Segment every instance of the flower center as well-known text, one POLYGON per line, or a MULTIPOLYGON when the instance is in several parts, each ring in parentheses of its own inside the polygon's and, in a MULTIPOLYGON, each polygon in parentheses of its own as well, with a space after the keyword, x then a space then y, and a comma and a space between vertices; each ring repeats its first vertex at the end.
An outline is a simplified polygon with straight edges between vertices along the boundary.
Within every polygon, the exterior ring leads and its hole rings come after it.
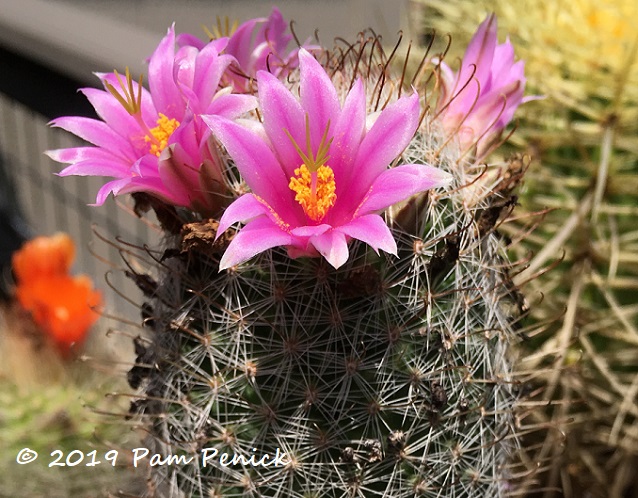
POLYGON ((159 113, 159 117, 157 121, 157 126, 149 129, 149 135, 144 137, 145 142, 150 143, 149 152, 159 157, 161 153, 167 145, 169 137, 180 124, 176 119, 172 118, 170 119, 162 113, 159 113))
POLYGON ((149 129, 142 117, 142 85, 143 79, 141 75, 137 87, 137 93, 135 88, 128 68, 126 68, 126 73, 124 82, 116 70, 114 73, 120 88, 118 89, 107 81, 103 81, 107 90, 124 108, 135 120, 144 134, 144 141, 151 144, 148 151, 158 157, 166 146, 171 135, 180 124, 176 119, 171 119, 159 112, 159 117, 156 122, 157 126, 149 129))
POLYGON ((303 208, 307 216, 316 222, 321 220, 336 201, 336 189, 335 178, 333 170, 325 164, 329 159, 328 152, 333 139, 327 139, 330 126, 330 122, 328 121, 319 145, 316 155, 312 152, 309 117, 307 113, 305 117, 306 133, 306 149, 305 153, 285 128, 284 130, 302 160, 302 165, 294 170, 294 174, 289 183, 289 188, 296 193, 295 199, 303 208))
POLYGON ((295 176, 290 179, 289 188, 296 193, 295 200, 303 207, 305 214, 314 221, 320 221, 335 203, 336 199, 335 191, 336 187, 333 170, 329 166, 323 165, 312 173, 304 163, 299 167, 294 170, 295 176))

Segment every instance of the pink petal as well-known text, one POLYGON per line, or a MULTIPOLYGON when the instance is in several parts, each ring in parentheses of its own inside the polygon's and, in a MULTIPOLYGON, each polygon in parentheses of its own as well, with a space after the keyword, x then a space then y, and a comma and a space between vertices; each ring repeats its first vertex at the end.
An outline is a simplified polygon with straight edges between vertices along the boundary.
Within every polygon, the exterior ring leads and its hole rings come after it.
POLYGON ((279 75, 279 62, 271 46, 268 42, 264 41, 253 46, 249 65, 243 69, 248 75, 252 76, 256 75, 258 71, 265 71, 278 77, 279 75))
POLYGON ((284 33, 288 30, 288 25, 284 19, 279 9, 275 6, 273 6, 270 16, 269 16, 258 34, 258 41, 261 40, 266 41, 272 46, 276 53, 277 52, 285 50, 289 42, 292 38, 292 35, 287 35, 284 33))
POLYGON ((87 146, 80 147, 77 147, 45 151, 45 154, 53 160, 59 162, 69 164, 88 160, 113 162, 114 161, 119 162, 127 168, 130 166, 130 162, 122 159, 108 150, 103 148, 87 146))
POLYGON ((89 204, 92 206, 99 206, 103 205, 106 199, 111 192, 114 192, 114 195, 118 195, 115 193, 131 181, 131 178, 125 178, 123 179, 119 179, 108 182, 101 187, 98 192, 95 204, 89 204))
POLYGON ((461 86, 469 79, 474 69, 471 65, 476 65, 476 70, 473 76, 483 85, 488 81, 491 70, 494 53, 497 43, 497 23, 496 16, 492 13, 483 21, 469 43, 463 58, 462 66, 459 75, 459 81, 461 86))
POLYGON ((464 126, 470 127, 474 132, 474 136, 477 138, 485 132, 500 132, 504 127, 512 118, 514 113, 520 102, 523 92, 521 88, 520 81, 515 81, 510 84, 509 88, 503 88, 499 91, 492 92, 484 96, 464 122, 464 126))
POLYGON ((304 226, 295 228, 290 231, 293 236, 304 238, 321 235, 332 228, 332 226, 327 224, 320 224, 322 225, 308 226, 304 226))
MULTIPOLYGON (((175 53, 173 62, 174 66, 173 72, 174 80, 179 86, 179 89, 182 93, 189 92, 189 94, 185 95, 190 107, 192 107, 191 101, 197 97, 193 89, 195 74, 196 58, 200 51, 193 46, 186 46, 181 48, 175 53)), ((197 100, 194 104, 198 105, 197 100)))
POLYGON ((225 51, 225 50, 228 45, 229 39, 228 37, 223 37, 213 40, 209 41, 208 44, 212 46, 216 49, 217 53, 221 53, 225 51))
MULTIPOLYGON (((314 58, 309 52, 302 48, 299 52, 300 74, 300 95, 302 108, 309 117, 312 148, 315 153, 318 149, 319 144, 329 122, 333 127, 340 110, 339 99, 334 85, 325 70, 314 58)), ((331 137, 330 133, 327 138, 331 137)))
POLYGON ((182 33, 177 35, 176 36, 176 42, 179 47, 189 46, 193 46, 196 48, 201 50, 206 44, 207 42, 203 41, 194 35, 189 33, 182 33))
POLYGON ((99 147, 112 150, 115 149, 120 152, 130 150, 128 143, 118 134, 113 131, 106 123, 90 118, 68 116, 70 117, 62 117, 52 120, 50 125, 61 128, 99 147))
POLYGON ((309 242, 313 245, 322 256, 336 269, 343 265, 347 260, 349 256, 348 247, 345 234, 336 230, 332 230, 315 237, 310 238, 309 242))
MULTIPOLYGON (((514 48, 508 38, 505 43, 497 45, 494 52, 494 56, 491 67, 492 75, 496 75, 500 76, 508 73, 510 69, 514 64, 514 48)), ((523 74, 519 75, 523 77, 523 74)))
POLYGON ((440 61, 439 66, 441 70, 441 84, 442 94, 440 100, 443 104, 447 103, 454 94, 458 89, 455 87, 457 80, 455 73, 452 70, 444 61, 440 61))
POLYGON ((343 233, 351 237, 362 241, 368 244, 378 253, 379 249, 396 256, 397 252, 397 248, 396 243, 386 223, 381 216, 374 214, 368 214, 356 218, 349 223, 338 228, 338 231, 343 233))
POLYGON ((372 128, 364 137, 356 157, 351 185, 350 194, 354 199, 360 199, 367 192, 375 178, 381 174, 403 151, 413 137, 419 123, 419 95, 414 91, 411 96, 402 98, 385 108, 380 114, 372 128))
POLYGON ((257 107, 257 99, 254 97, 249 95, 231 94, 221 94, 215 98, 206 110, 205 113, 219 115, 230 119, 234 119, 244 114, 253 110, 257 107))
POLYGON ((352 165, 362 139, 365 127, 366 113, 365 90, 361 78, 357 80, 347 96, 343 108, 334 125, 334 139, 330 149, 330 159, 329 164, 335 174, 336 194, 338 199, 347 191, 352 171, 352 165))
POLYGON ((268 138, 261 122, 253 119, 245 118, 238 118, 234 121, 239 124, 244 128, 250 131, 256 135, 265 143, 270 143, 268 138))
POLYGON ((173 189, 169 189, 159 178, 150 178, 132 177, 125 185, 113 190, 114 195, 122 195, 135 192, 146 192, 152 194, 170 204, 183 206, 187 206, 189 202, 189 198, 180 198, 173 189))
POLYGON ((131 167, 131 172, 138 176, 147 177, 159 178, 158 169, 158 157, 153 154, 146 154, 138 159, 131 167))
POLYGON ((244 194, 228 206, 224 212, 219 222, 216 238, 226 231, 229 227, 238 222, 246 222, 258 217, 269 214, 269 209, 252 194, 244 194))
MULTIPOLYGON (((140 130, 139 125, 136 121, 113 96, 110 92, 93 89, 85 89, 83 92, 95 108, 101 118, 106 122, 120 134, 127 137, 131 136, 135 133, 139 134, 140 130)), ((149 91, 142 86, 141 89, 137 81, 131 81, 135 97, 141 93, 141 104, 142 118, 145 123, 154 126, 158 117, 156 109, 149 91)), ((126 80, 125 76, 120 75, 118 79, 114 73, 94 73, 99 77, 103 84, 108 83, 112 85, 120 94, 124 93, 121 87, 120 81, 126 85, 126 80)))
POLYGON ((189 206, 194 198, 198 197, 202 193, 198 191, 199 184, 199 180, 197 172, 184 163, 184 159, 180 157, 179 144, 175 144, 166 148, 161 154, 157 163, 157 174, 161 180, 162 191, 169 191, 169 187, 173 199, 179 199, 178 205, 189 206))
POLYGON ((250 259, 260 253, 273 247, 290 245, 292 242, 292 237, 287 233, 283 231, 267 217, 261 217, 252 221, 240 230, 233 238, 229 246, 222 257, 220 263, 220 271, 242 263, 250 259))
POLYGON ((261 198, 286 222, 294 226, 301 225, 301 221, 306 218, 300 205, 293 201, 294 195, 288 186, 289 180, 270 148, 259 135, 227 119, 216 116, 201 116, 212 130, 214 135, 225 147, 237 166, 244 179, 255 195, 261 198))
MULTIPOLYGON (((127 155, 132 158, 136 155, 135 149, 130 145, 125 149, 124 144, 131 141, 129 137, 141 134, 139 125, 114 97, 110 93, 97 89, 87 88, 80 91, 84 94, 95 109, 99 117, 118 135, 123 138, 121 144, 121 148, 125 150, 127 155)), ((152 112, 154 112, 154 108, 151 101, 152 112)), ((146 94, 150 98, 147 91, 146 94)), ((155 113, 155 120, 157 118, 155 113)))
POLYGON ((496 125, 498 128, 503 129, 513 118, 515 112, 520 104, 522 103, 524 90, 525 82, 521 80, 514 82, 508 87, 502 89, 501 97, 505 96, 506 104, 505 108, 500 116, 496 125))
POLYGON ((265 21, 265 18, 259 18, 250 20, 240 25, 230 38, 225 52, 234 56, 237 60, 242 70, 247 71, 249 67, 252 47, 253 30, 257 24, 265 21))
POLYGON ((220 80, 227 68, 236 59, 229 55, 219 55, 213 44, 209 44, 196 56, 195 77, 192 88, 199 97, 200 103, 204 109, 211 103, 218 90, 220 80))
POLYGON ((64 177, 73 175, 78 176, 108 176, 118 178, 125 176, 129 176, 130 166, 119 161, 113 160, 108 160, 100 159, 99 161, 93 160, 87 160, 75 162, 58 173, 58 176, 64 177))
POLYGON ((294 169, 300 166, 301 160, 290 139, 284 130, 287 130, 301 148, 305 150, 306 139, 304 111, 300 104, 290 91, 274 76, 264 71, 260 71, 257 76, 258 82, 258 94, 263 118, 263 125, 275 151, 285 171, 286 177, 290 179, 294 174, 294 169))
POLYGON ((382 210, 398 202, 405 200, 418 193, 429 189, 446 185, 453 180, 453 176, 438 168, 426 165, 409 164, 411 165, 403 165, 384 171, 374 182, 364 200, 357 210, 357 214, 361 215, 382 210))
POLYGON ((149 86, 157 111, 162 113, 169 117, 181 120, 184 114, 185 104, 179 91, 175 83, 173 70, 175 53, 175 40, 174 25, 168 29, 167 35, 163 38, 150 59, 148 71, 149 86))
POLYGON ((195 120, 188 120, 181 123, 179 127, 172 133, 169 139, 169 147, 177 148, 176 152, 179 156, 179 161, 186 164, 190 165, 191 169, 196 169, 202 161, 201 148, 202 143, 210 133, 209 129, 200 122, 200 126, 204 133, 203 135, 199 132, 197 124, 195 120))

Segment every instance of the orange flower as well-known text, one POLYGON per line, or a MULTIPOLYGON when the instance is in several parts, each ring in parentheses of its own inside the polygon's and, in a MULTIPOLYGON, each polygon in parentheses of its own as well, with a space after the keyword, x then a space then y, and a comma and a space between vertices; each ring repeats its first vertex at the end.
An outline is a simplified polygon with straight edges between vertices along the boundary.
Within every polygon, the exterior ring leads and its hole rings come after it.
POLYGON ((49 237, 38 237, 25 243, 22 248, 13 255, 12 263, 14 272, 19 283, 31 282, 48 276, 68 274, 75 255, 75 248, 72 240, 66 233, 58 233, 49 237))
POLYGON ((92 280, 86 275, 71 277, 68 272, 72 263, 75 251, 73 241, 65 234, 57 234, 52 237, 39 237, 26 243, 21 250, 15 253, 13 259, 13 267, 17 280, 16 297, 23 308, 31 313, 35 322, 40 326, 43 331, 53 339, 64 353, 69 353, 71 345, 82 343, 91 327, 100 315, 94 310, 102 304, 101 293, 93 289, 92 280))

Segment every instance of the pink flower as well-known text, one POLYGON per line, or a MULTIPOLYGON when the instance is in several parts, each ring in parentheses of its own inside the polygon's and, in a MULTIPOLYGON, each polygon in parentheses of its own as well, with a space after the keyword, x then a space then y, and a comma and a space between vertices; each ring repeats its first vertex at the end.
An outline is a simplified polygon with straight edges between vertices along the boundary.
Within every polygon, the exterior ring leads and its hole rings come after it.
MULTIPOLYGON (((230 26, 222 27, 219 20, 216 34, 211 36, 229 36, 228 43, 225 49, 224 53, 231 55, 237 60, 238 67, 229 67, 224 79, 238 91, 247 92, 251 90, 251 78, 255 77, 258 71, 267 70, 272 74, 282 79, 293 69, 298 68, 298 47, 288 48, 293 39, 293 35, 288 32, 288 24, 277 7, 273 7, 272 12, 268 18, 257 18, 246 21, 231 33, 222 31, 233 31, 230 26)), ((177 40, 179 45, 192 45, 200 48, 204 42, 189 34, 183 34, 178 36, 177 40)), ((307 40, 302 47, 312 51, 320 47, 310 45, 307 40)))
POLYGON ((459 134, 461 146, 466 148, 476 144, 478 158, 483 156, 506 125, 511 121, 518 106, 528 100, 523 98, 526 80, 524 76, 524 61, 514 62, 514 50, 508 38, 504 44, 497 44, 497 19, 492 13, 480 26, 467 47, 458 73, 454 73, 445 63, 441 63, 442 73, 442 94, 439 100, 439 108, 443 110, 441 116, 445 130, 459 134))
POLYGON ((366 97, 363 82, 358 78, 341 105, 336 89, 325 70, 305 49, 299 51, 300 69, 300 96, 299 100, 274 76, 264 71, 257 73, 258 93, 263 121, 263 134, 218 116, 203 117, 229 153, 252 192, 241 196, 226 209, 220 221, 217 236, 239 221, 247 223, 233 238, 220 263, 221 270, 246 261, 261 252, 276 246, 286 246, 292 257, 322 255, 336 269, 348 260, 348 239, 353 238, 366 242, 374 249, 396 254, 397 247, 389 228, 379 213, 386 208, 419 192, 448 183, 450 175, 436 168, 423 165, 407 164, 387 169, 412 139, 419 124, 420 107, 417 93, 401 98, 380 112, 368 130, 366 124, 366 97))
POLYGON ((226 39, 216 40, 198 49, 191 46, 182 48, 175 54, 175 28, 171 27, 149 60, 149 91, 130 79, 128 71, 124 79, 118 73, 98 74, 106 90, 87 88, 82 90, 93 106, 101 120, 79 117, 61 117, 51 123, 74 134, 94 145, 48 151, 48 155, 55 160, 70 165, 61 171, 60 175, 109 176, 116 179, 105 184, 98 193, 95 205, 102 205, 110 192, 116 195, 134 192, 148 192, 171 204, 207 211, 219 209, 220 198, 212 195, 211 190, 220 190, 222 171, 209 142, 210 131, 201 120, 200 114, 219 115, 232 119, 256 107, 256 101, 253 97, 231 93, 230 88, 219 90, 219 83, 226 69, 235 59, 229 55, 219 55, 228 43, 226 39))

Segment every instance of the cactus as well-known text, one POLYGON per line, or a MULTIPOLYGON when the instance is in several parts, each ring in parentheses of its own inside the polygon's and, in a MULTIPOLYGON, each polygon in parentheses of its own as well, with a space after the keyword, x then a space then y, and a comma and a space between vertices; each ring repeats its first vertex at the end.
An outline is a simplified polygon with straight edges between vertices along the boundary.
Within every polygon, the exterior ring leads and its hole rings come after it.
MULTIPOLYGON (((141 310, 149 335, 135 339, 137 359, 127 378, 139 396, 131 405, 131 415, 141 417, 149 436, 134 462, 148 466, 149 496, 370 497, 446 496, 475 497, 507 495, 514 477, 510 459, 519 444, 516 411, 519 381, 513 377, 514 345, 518 340, 524 308, 511 276, 508 241, 496 231, 517 201, 513 194, 526 166, 520 158, 490 166, 477 164, 487 149, 476 146, 495 123, 481 119, 473 140, 461 140, 457 129, 443 122, 444 109, 458 108, 471 113, 474 106, 454 105, 450 94, 435 113, 422 100, 427 80, 420 74, 407 91, 404 73, 394 74, 377 38, 364 35, 356 43, 336 47, 333 51, 301 48, 284 57, 272 56, 287 63, 284 79, 262 69, 256 74, 259 109, 240 123, 230 108, 245 110, 252 97, 244 95, 213 113, 214 102, 244 87, 213 69, 181 78, 206 57, 214 64, 230 64, 224 45, 235 49, 236 34, 204 44, 182 36, 179 58, 172 52, 175 36, 172 28, 150 60, 150 75, 162 80, 148 92, 135 85, 128 73, 126 83, 107 74, 101 99, 115 98, 138 123, 144 121, 143 103, 155 99, 158 128, 141 127, 152 148, 147 150, 123 134, 94 142, 99 147, 85 151, 52 151, 50 156, 71 164, 91 154, 95 162, 72 164, 64 174, 96 174, 97 159, 110 152, 105 143, 129 151, 132 144, 139 159, 118 155, 117 178, 97 194, 135 192, 136 212, 153 209, 167 237, 162 250, 123 248, 130 274, 147 298, 141 310), (189 113, 164 114, 159 106, 173 84, 192 100, 189 113), (195 129, 201 164, 185 154, 187 130, 195 129), (213 88, 230 79, 232 86, 216 94, 195 95, 214 72, 213 88), (148 273, 139 270, 141 262, 149 265, 148 273)), ((79 127, 64 118, 56 123, 74 132, 79 127)), ((255 26, 249 22, 237 28, 243 35, 255 26)), ((493 100, 480 109, 489 115, 495 108, 493 100)), ((485 38, 494 46, 496 35, 491 29, 485 38)), ((491 59, 471 62, 491 66, 491 59)))
POLYGON ((512 344, 516 342, 519 312, 512 313, 504 303, 517 304, 517 294, 511 282, 505 243, 493 227, 501 211, 506 210, 520 171, 520 163, 504 164, 494 185, 488 185, 460 159, 458 146, 444 146, 446 137, 428 117, 402 156, 407 163, 431 163, 454 175, 454 186, 446 192, 431 192, 389 217, 400 257, 377 256, 361 243, 353 244, 348 262, 336 271, 322 259, 288 257, 279 249, 264 253, 247 264, 219 272, 219 260, 228 242, 209 243, 217 225, 213 220, 186 224, 162 254, 159 282, 144 312, 152 332, 150 342, 138 340, 138 363, 129 374, 134 388, 143 385, 144 396, 132 406, 147 417, 155 452, 195 458, 186 466, 158 466, 151 469, 156 492, 162 496, 258 496, 281 497, 371 496, 502 496, 508 484, 507 462, 517 444, 513 410, 517 393, 512 373, 512 344), (218 458, 202 468, 203 452, 211 456, 214 451, 258 460, 265 455, 285 454, 279 466, 220 465, 218 458))
MULTIPOLYGON (((553 322, 546 332, 528 343, 537 356, 524 366, 534 370, 543 364, 552 367, 536 380, 542 391, 539 398, 552 405, 544 414, 536 413, 537 424, 553 426, 537 454, 549 460, 549 472, 543 479, 543 486, 562 490, 565 496, 629 496, 638 486, 634 470, 638 456, 635 433, 636 415, 636 329, 638 325, 635 303, 638 271, 635 256, 636 213, 635 206, 636 168, 638 164, 637 120, 638 112, 638 40, 630 22, 638 13, 638 7, 634 1, 580 1, 557 7, 547 2, 490 2, 527 64, 528 82, 534 92, 547 97, 519 114, 520 123, 513 144, 525 148, 536 158, 520 197, 523 213, 550 209, 541 229, 519 246, 519 251, 535 254, 525 275, 540 273, 546 264, 556 267, 535 279, 528 289, 531 295, 547 296, 532 312, 535 322, 553 322), (550 362, 543 363, 538 352, 550 355, 550 362)), ((469 37, 486 4, 466 1, 444 2, 417 0, 425 8, 423 22, 441 32, 449 32, 457 39, 469 37)))
MULTIPOLYGON (((516 339, 515 325, 502 300, 514 302, 504 244, 489 225, 491 216, 503 207, 503 199, 486 189, 471 208, 465 207, 467 187, 428 198, 413 234, 396 225, 392 233, 399 241, 400 259, 376 257, 362 247, 353 248, 353 257, 339 270, 330 269, 324 261, 309 259, 291 260, 279 251, 264 254, 247 266, 218 274, 219 249, 200 253, 192 248, 165 261, 166 268, 147 318, 153 329, 151 344, 139 345, 139 364, 130 372, 134 387, 143 376, 146 396, 134 406, 148 416, 159 454, 186 454, 201 459, 204 447, 247 457, 283 451, 287 458, 284 467, 258 468, 187 465, 183 468, 160 466, 154 470, 157 483, 170 483, 170 496, 193 496, 501 496, 506 484, 506 462, 515 444, 512 409, 516 398, 512 375, 511 345, 516 339)), ((468 183, 456 166, 449 164, 459 187, 468 183)), ((212 229, 204 223, 187 231, 212 229)))

